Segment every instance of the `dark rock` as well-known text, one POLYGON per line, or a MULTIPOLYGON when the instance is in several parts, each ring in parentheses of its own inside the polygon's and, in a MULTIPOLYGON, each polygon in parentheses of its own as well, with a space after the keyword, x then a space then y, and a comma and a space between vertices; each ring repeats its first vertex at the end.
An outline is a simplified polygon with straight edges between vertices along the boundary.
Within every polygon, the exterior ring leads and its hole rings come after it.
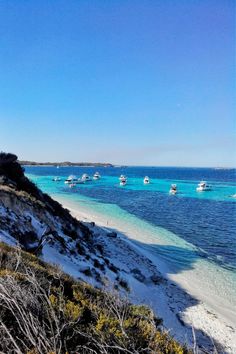
POLYGON ((108 263, 108 266, 111 271, 115 273, 119 273, 118 272, 120 269, 113 264, 112 263, 108 263))
POLYGON ((139 269, 135 268, 131 270, 131 272, 136 279, 141 282, 144 282, 146 278, 145 277, 141 272, 139 269))
POLYGON ((159 276, 155 274, 150 277, 150 278, 153 283, 157 285, 161 283, 162 281, 162 277, 159 276))
POLYGON ((103 271, 105 270, 104 264, 101 263, 96 259, 93 260, 94 266, 95 267, 103 271))
POLYGON ((107 235, 108 237, 115 238, 117 237, 117 233, 113 231, 112 232, 108 232, 107 235))
POLYGON ((92 234, 88 227, 81 222, 80 225, 80 229, 83 234, 84 237, 88 239, 90 239, 92 235, 92 234))
POLYGON ((9 185, 11 187, 16 187, 17 184, 12 180, 8 178, 4 175, 1 175, 0 178, 0 184, 5 185, 9 185))
POLYGON ((5 184, 7 181, 7 177, 3 175, 1 175, 0 178, 0 184, 5 184))
POLYGON ((116 276, 116 280, 119 286, 120 286, 128 292, 130 291, 128 283, 125 279, 123 279, 118 276, 117 278, 116 276))
POLYGON ((95 246, 97 249, 101 254, 102 256, 103 254, 103 246, 100 244, 96 244, 96 246, 95 246))
POLYGON ((82 246, 80 242, 77 242, 76 244, 76 248, 79 254, 81 255, 85 255, 86 252, 84 247, 82 246))
POLYGON ((85 275, 90 277, 91 275, 92 277, 92 273, 90 267, 87 267, 81 270, 81 272, 85 274, 85 275))

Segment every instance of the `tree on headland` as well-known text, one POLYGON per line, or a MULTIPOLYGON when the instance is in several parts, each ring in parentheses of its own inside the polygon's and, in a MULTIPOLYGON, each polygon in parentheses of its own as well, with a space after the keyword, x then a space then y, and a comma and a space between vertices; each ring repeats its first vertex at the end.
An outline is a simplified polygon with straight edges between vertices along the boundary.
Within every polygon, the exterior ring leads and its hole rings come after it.
POLYGON ((24 168, 19 164, 17 155, 10 153, 0 152, 0 183, 13 185, 19 190, 23 190, 30 193, 35 197, 39 197, 41 193, 37 188, 34 183, 29 180, 24 174, 24 168))
POLYGON ((0 152, 0 165, 10 164, 16 162, 18 158, 15 154, 10 153, 0 152))

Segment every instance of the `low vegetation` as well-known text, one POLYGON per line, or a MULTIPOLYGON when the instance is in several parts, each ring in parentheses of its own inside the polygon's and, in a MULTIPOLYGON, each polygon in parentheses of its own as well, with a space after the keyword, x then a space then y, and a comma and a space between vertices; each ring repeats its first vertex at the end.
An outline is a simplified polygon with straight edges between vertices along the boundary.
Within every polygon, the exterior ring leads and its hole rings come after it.
POLYGON ((35 256, 17 248, 13 248, 2 243, 0 247, 0 353, 7 353, 47 354, 74 353, 127 353, 131 354, 142 353, 172 354, 177 353, 181 354, 189 353, 187 349, 178 344, 167 332, 161 330, 161 320, 155 317, 152 311, 144 306, 131 305, 127 300, 121 299, 115 291, 101 291, 83 282, 76 281, 56 268, 45 263, 35 256))

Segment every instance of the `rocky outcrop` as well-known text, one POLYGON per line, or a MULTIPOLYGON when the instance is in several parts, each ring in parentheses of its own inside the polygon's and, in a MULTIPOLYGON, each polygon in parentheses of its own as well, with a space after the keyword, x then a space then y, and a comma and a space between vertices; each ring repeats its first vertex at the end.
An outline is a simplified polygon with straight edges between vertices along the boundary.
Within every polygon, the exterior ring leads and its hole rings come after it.
POLYGON ((16 240, 23 248, 27 250, 37 246, 37 243, 41 242, 44 234, 51 234, 51 238, 50 242, 56 241, 60 243, 62 248, 65 244, 64 239, 78 240, 79 237, 83 244, 83 237, 91 236, 89 229, 71 216, 69 212, 46 194, 41 192, 24 174, 24 170, 17 161, 17 155, 1 153, 0 156, 0 229, 2 234, 8 235, 16 240))
POLYGON ((52 263, 56 263, 62 267, 65 271, 73 275, 77 278, 85 279, 98 286, 102 285, 105 280, 107 271, 110 272, 111 267, 115 268, 111 262, 107 265, 103 253, 103 245, 99 243, 93 229, 95 224, 87 225, 72 217, 69 211, 61 206, 58 202, 54 200, 48 195, 39 190, 36 185, 29 180, 24 174, 24 170, 17 161, 17 156, 10 154, 7 159, 5 154, 0 154, 0 241, 13 245, 18 245, 24 250, 32 253, 52 263))

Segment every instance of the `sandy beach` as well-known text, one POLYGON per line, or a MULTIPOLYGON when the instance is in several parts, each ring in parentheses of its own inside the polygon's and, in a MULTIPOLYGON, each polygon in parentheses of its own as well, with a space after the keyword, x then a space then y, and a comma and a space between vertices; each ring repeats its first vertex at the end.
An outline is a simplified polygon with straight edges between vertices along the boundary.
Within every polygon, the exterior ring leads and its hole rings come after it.
MULTIPOLYGON (((191 292, 188 289, 188 277, 184 278, 183 276, 175 274, 169 274, 166 264, 156 255, 143 247, 137 242, 136 237, 131 230, 127 230, 113 219, 109 220, 106 215, 102 215, 95 213, 82 205, 76 205, 64 199, 53 196, 56 199, 65 207, 70 210, 71 214, 91 227, 99 242, 103 244, 107 258, 111 259, 113 264, 121 270, 122 277, 127 280, 130 290, 129 296, 132 301, 149 305, 153 309, 157 316, 162 317, 164 326, 178 340, 191 346, 197 345, 200 350, 207 353, 212 352, 216 349, 218 353, 236 353, 236 329, 234 325, 234 313, 233 309, 224 307, 217 309, 218 304, 214 308, 214 299, 208 301, 203 292, 201 297, 201 291, 196 283, 196 289, 191 292), (117 232, 117 237, 109 237, 111 231, 117 232), (95 227, 90 223, 95 221, 95 227), (155 280, 154 282, 149 279, 155 280)), ((189 275, 191 278, 191 271, 189 275)), ((112 276, 110 280, 112 283, 112 276)))

